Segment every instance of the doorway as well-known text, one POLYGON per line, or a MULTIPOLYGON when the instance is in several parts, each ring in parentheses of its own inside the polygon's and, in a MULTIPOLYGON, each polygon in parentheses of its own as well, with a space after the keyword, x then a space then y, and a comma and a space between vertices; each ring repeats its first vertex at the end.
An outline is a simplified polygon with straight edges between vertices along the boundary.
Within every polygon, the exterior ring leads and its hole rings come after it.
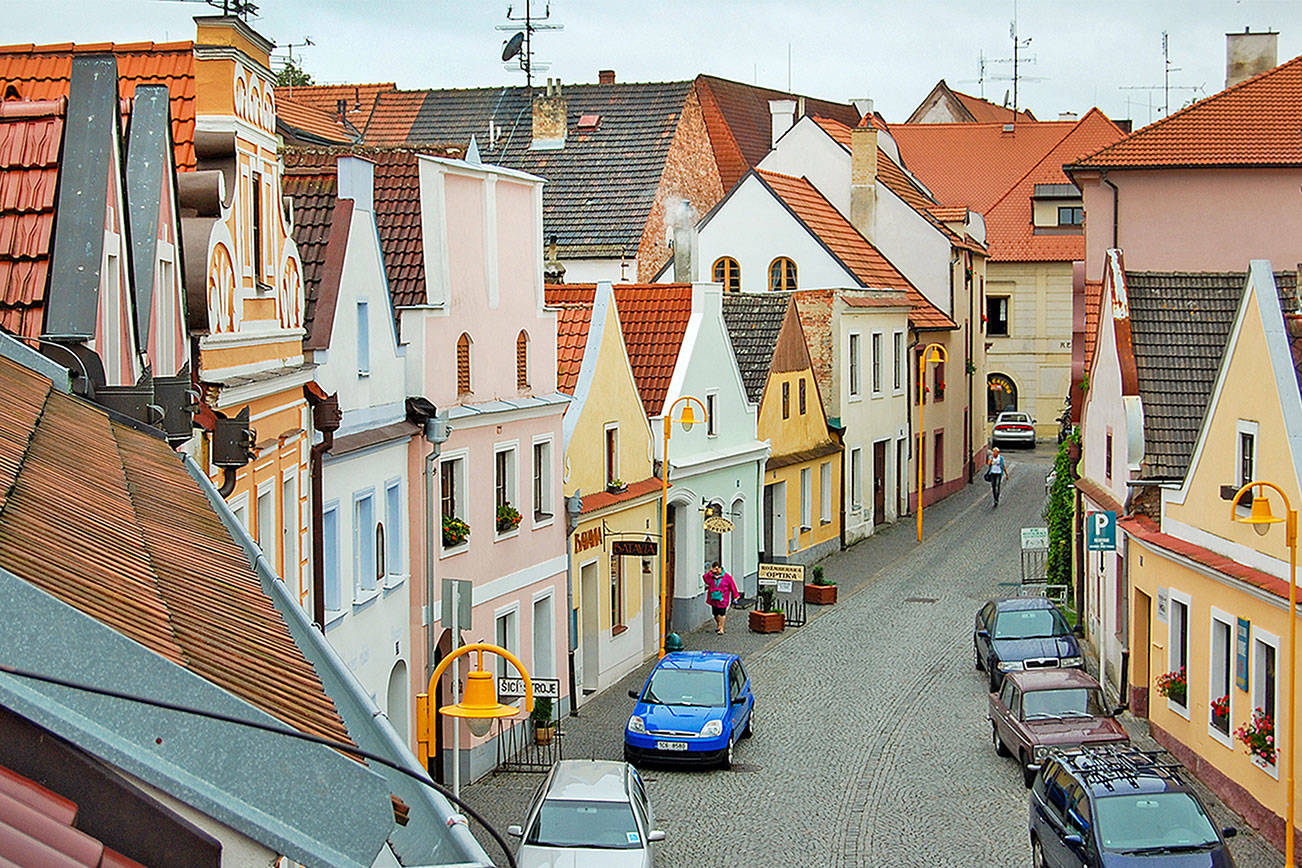
POLYGON ((784 563, 787 557, 786 522, 785 506, 786 502, 786 482, 777 482, 764 486, 764 549, 761 560, 771 563, 784 563))
POLYGON ((873 468, 873 526, 882 525, 886 520, 886 489, 887 451, 888 441, 883 440, 874 443, 873 468))
POLYGON ((580 566, 580 604, 582 624, 582 688, 585 693, 595 692, 598 688, 600 671, 598 647, 600 634, 599 618, 601 609, 599 599, 599 560, 580 566))
POLYGON ((896 485, 896 519, 907 513, 906 466, 907 468, 906 443, 905 438, 899 438, 896 442, 896 469, 895 477, 896 485))
POLYGON ((676 528, 679 509, 677 505, 671 504, 668 508, 666 522, 666 537, 664 541, 665 575, 664 603, 666 610, 663 617, 666 631, 672 631, 673 604, 675 596, 675 583, 677 563, 677 535, 676 528))
POLYGON ((1148 717, 1151 638, 1150 634, 1151 624, 1150 620, 1151 598, 1144 592, 1136 589, 1133 610, 1133 626, 1130 665, 1131 672, 1130 695, 1129 699, 1132 711, 1136 716, 1148 717))
MULTIPOLYGON (((705 529, 703 533, 703 562, 701 570, 703 574, 706 568, 716 562, 723 564, 723 543, 721 534, 705 529)), ((710 504, 707 510, 706 516, 722 516, 722 506, 718 504, 710 504)))

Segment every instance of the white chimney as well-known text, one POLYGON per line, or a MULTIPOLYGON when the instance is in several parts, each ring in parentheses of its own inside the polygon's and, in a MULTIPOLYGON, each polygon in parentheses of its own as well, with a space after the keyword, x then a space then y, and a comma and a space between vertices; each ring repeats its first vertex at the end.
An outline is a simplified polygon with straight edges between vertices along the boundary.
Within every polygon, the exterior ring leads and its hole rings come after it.
POLYGON ((672 233, 674 283, 694 283, 698 276, 697 257, 698 234, 696 226, 697 214, 695 209, 686 199, 672 199, 666 204, 665 221, 672 233))
POLYGON ((771 146, 775 147, 780 137, 792 127, 795 121, 796 101, 788 99, 774 99, 769 101, 771 116, 771 146))
POLYGON ((869 98, 859 98, 851 101, 853 106, 859 114, 861 119, 872 115, 874 107, 874 101, 869 98))
POLYGON ((1226 88, 1230 87, 1256 75, 1273 68, 1277 65, 1277 50, 1278 34, 1270 31, 1253 33, 1246 26, 1243 33, 1228 33, 1226 51, 1226 88))

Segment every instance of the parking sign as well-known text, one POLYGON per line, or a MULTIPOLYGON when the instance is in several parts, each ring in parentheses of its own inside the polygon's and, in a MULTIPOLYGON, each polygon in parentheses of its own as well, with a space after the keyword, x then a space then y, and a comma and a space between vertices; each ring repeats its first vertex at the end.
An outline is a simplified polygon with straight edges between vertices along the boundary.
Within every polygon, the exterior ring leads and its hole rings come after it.
POLYGON ((1116 511, 1090 511, 1086 516, 1086 548, 1090 551, 1113 551, 1117 550, 1116 527, 1117 518, 1116 511))

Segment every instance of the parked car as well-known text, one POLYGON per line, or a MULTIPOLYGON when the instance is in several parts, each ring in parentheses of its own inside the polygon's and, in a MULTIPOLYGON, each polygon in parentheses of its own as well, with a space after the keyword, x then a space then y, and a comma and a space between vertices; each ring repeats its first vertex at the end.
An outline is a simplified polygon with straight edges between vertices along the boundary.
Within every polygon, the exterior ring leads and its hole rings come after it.
POLYGON ((629 695, 637 701, 626 725, 624 755, 628 762, 656 761, 718 764, 726 768, 732 766, 735 742, 752 734, 754 697, 741 659, 736 655, 714 652, 686 651, 669 653, 658 662, 641 691, 630 691, 629 695))
POLYGON ((998 692, 1004 672, 1050 668, 1083 668, 1084 661, 1078 641, 1071 631, 1061 611, 1048 599, 1040 597, 1015 597, 990 601, 978 611, 975 621, 974 638, 975 667, 989 672, 989 692, 998 692))
POLYGON ((1029 788, 1050 749, 1101 743, 1123 743, 1129 741, 1129 736, 1108 707, 1100 684, 1084 671, 1072 669, 1046 669, 1035 671, 1014 671, 1007 674, 998 693, 989 693, 988 701, 993 743, 997 754, 1001 756, 1014 755, 1021 766, 1024 784, 1029 788))
POLYGON ((591 866, 595 868, 648 868, 654 864, 654 844, 665 839, 665 832, 654 828, 654 816, 641 779, 636 769, 624 762, 587 760, 562 760, 555 763, 534 796, 524 825, 509 825, 507 834, 523 839, 516 858, 519 868, 542 868, 546 866, 591 866))
POLYGON ((1181 766, 1163 751, 1143 751, 1130 746, 1097 746, 1050 754, 1035 781, 1029 799, 1029 833, 1035 867, 1108 868, 1114 866, 1160 865, 1169 868, 1231 868, 1235 864, 1224 840, 1237 834, 1233 826, 1218 830, 1202 802, 1184 780, 1181 766))
POLYGON ((1013 411, 1004 411, 997 416, 992 430, 991 440, 993 445, 1001 445, 1016 444, 1034 446, 1036 441, 1035 426, 1035 421, 1029 414, 1013 411))

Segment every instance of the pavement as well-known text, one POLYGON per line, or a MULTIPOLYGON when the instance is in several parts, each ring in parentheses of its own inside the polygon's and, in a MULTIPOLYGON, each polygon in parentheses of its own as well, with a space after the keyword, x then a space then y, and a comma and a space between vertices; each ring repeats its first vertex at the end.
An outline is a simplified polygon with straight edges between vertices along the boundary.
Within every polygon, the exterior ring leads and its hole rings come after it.
MULTIPOLYGON (((1027 797, 1015 759, 996 757, 990 741, 984 677, 972 665, 971 630, 975 610, 1019 579, 1019 529, 1043 524, 1044 480, 1055 452, 1050 444, 1032 450, 1008 450, 1009 475, 997 509, 981 480, 924 511, 924 541, 918 544, 910 517, 823 561, 827 578, 839 584, 838 605, 808 608, 808 623, 775 635, 750 633, 743 611, 730 614, 725 635, 715 635, 711 626, 684 636, 687 649, 728 651, 743 656, 757 697, 753 738, 740 742, 733 770, 642 770, 657 824, 668 835, 656 857, 660 866, 964 866, 1028 865, 1027 797)), ((581 706, 578 715, 561 722, 565 758, 622 759, 622 730, 632 704, 626 693, 643 685, 653 660, 581 706)), ((462 789, 462 795, 499 830, 522 821, 541 775, 496 772, 462 789)), ((1240 828, 1230 847, 1240 868, 1281 865, 1281 855, 1215 798, 1203 794, 1218 822, 1240 828)), ((1124 721, 1138 741, 1147 738, 1143 721, 1124 721)), ((505 864, 486 833, 475 832, 490 854, 505 864)))

